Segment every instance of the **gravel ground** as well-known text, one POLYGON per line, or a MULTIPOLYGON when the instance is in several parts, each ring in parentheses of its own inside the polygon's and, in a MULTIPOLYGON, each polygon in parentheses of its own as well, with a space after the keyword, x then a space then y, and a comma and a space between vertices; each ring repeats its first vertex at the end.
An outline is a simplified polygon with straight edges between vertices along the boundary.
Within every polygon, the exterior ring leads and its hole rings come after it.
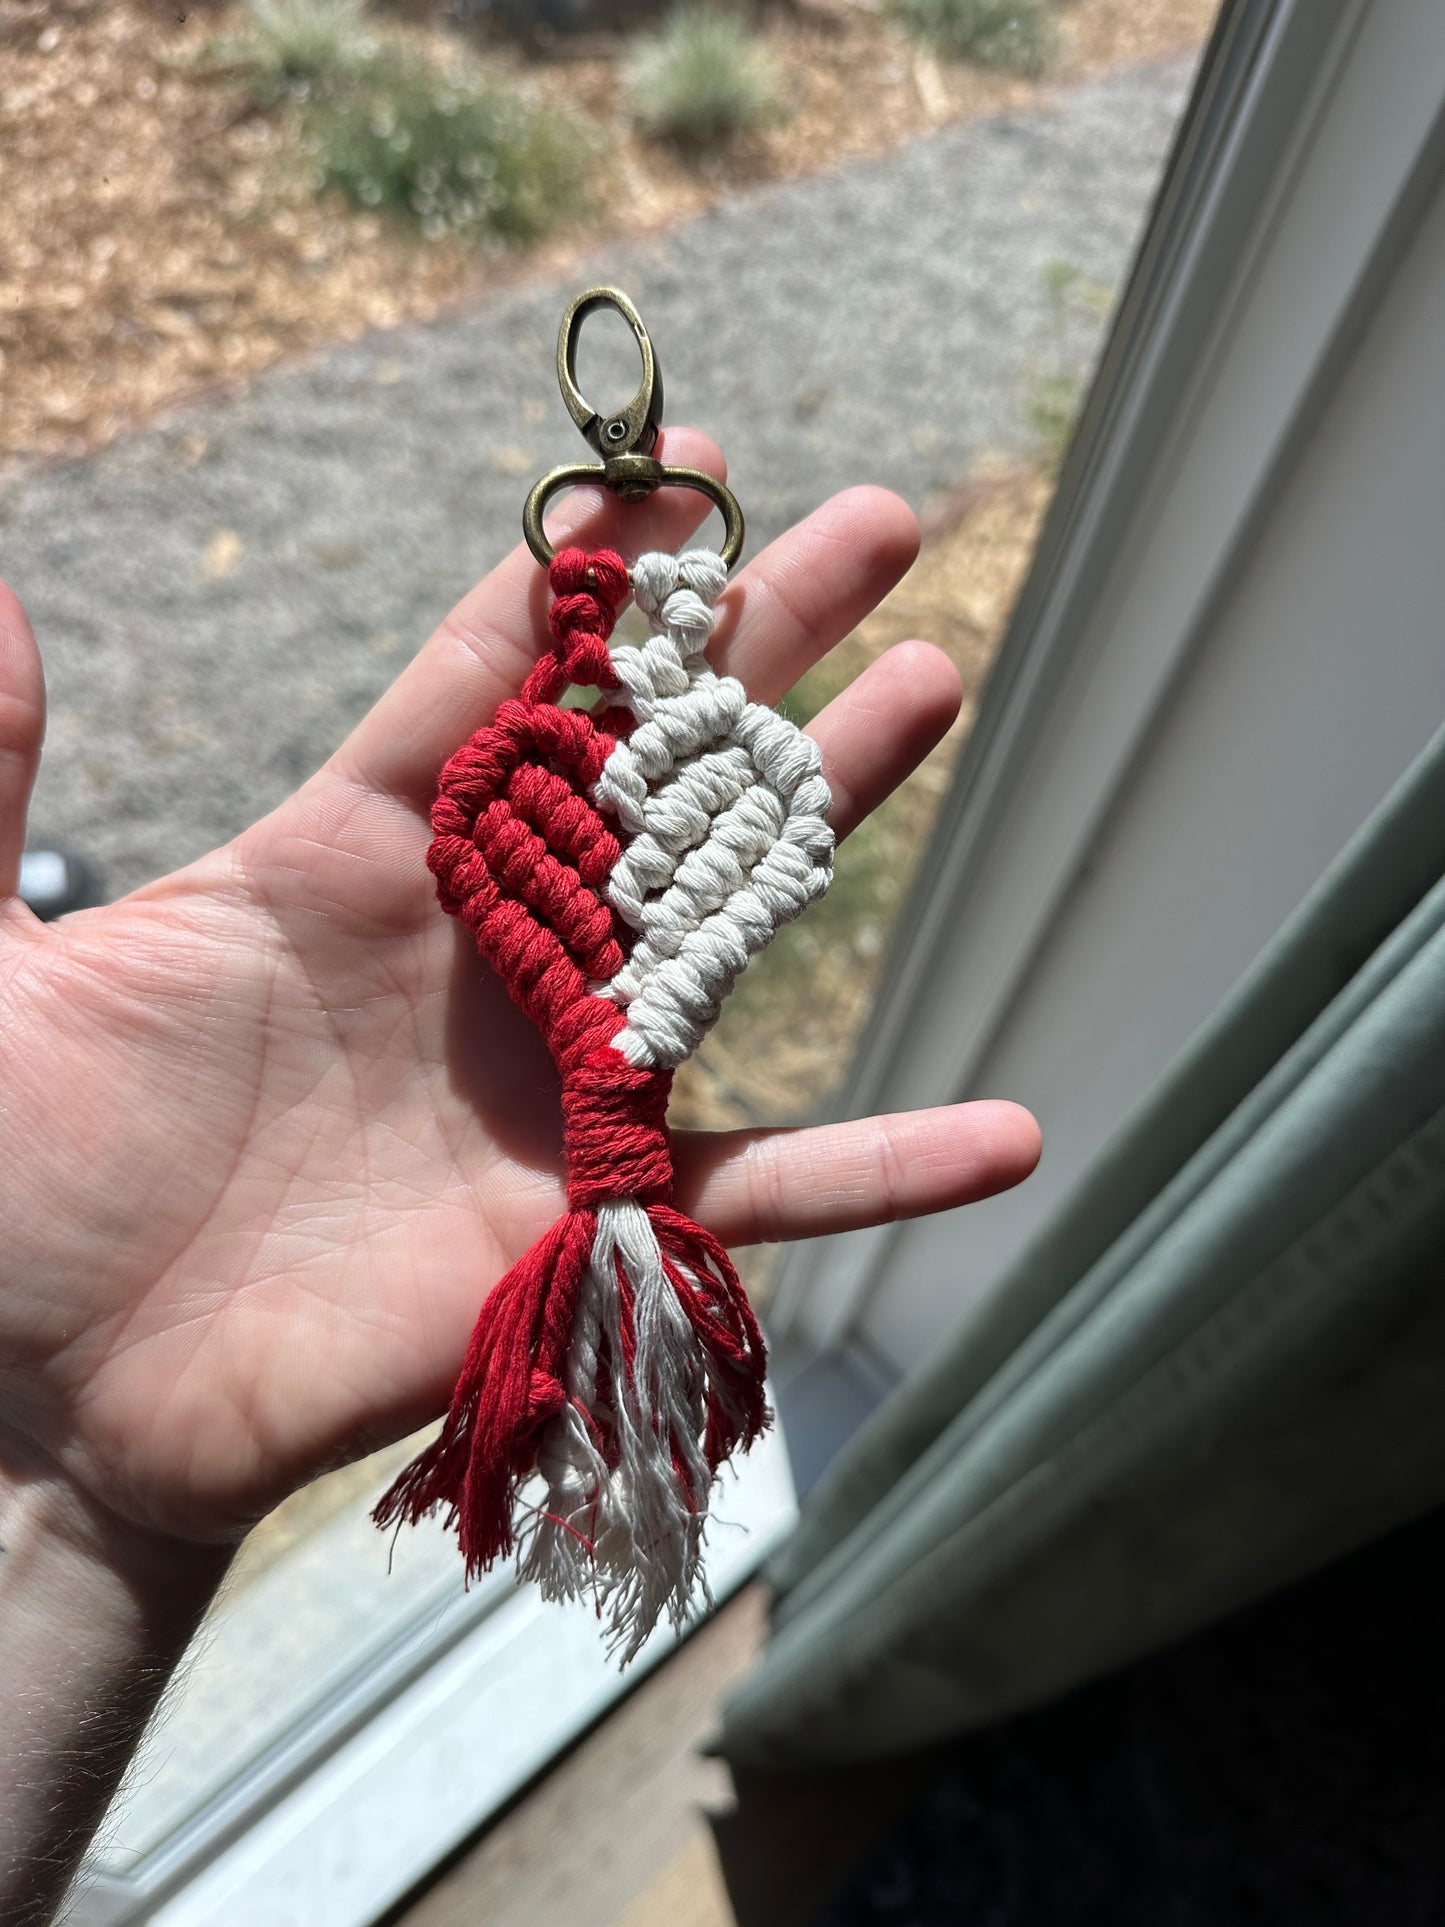
POLYGON ((659 348, 670 420, 697 422, 726 444, 753 551, 836 488, 867 479, 894 487, 920 509, 965 478, 981 457, 1030 449, 1029 407, 1043 377, 1086 372, 1099 345, 1099 304, 1057 297, 1060 268, 1074 271, 1076 289, 1114 289, 1125 271, 1186 92, 1189 61, 1129 70, 1051 97, 1028 113, 948 129, 862 163, 739 199, 679 227, 513 289, 458 319, 374 337, 260 379, 242 396, 192 407, 89 460, 15 476, 0 493, 0 567, 29 607, 46 659, 52 714, 32 837, 59 836, 92 853, 113 893, 162 873, 238 831, 313 770, 414 651, 446 608, 515 541, 524 490, 545 466, 586 456, 557 395, 551 359, 560 307, 587 280, 612 279, 632 293, 659 348))

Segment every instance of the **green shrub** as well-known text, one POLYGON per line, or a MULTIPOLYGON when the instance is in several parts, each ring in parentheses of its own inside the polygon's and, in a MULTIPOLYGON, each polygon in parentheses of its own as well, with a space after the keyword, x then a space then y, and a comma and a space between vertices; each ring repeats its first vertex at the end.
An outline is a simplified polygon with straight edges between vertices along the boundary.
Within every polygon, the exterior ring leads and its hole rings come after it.
POLYGON ((773 71, 760 37, 737 15, 705 0, 683 0, 659 32, 637 41, 628 64, 628 86, 633 118, 648 133, 697 146, 716 145, 777 118, 781 110, 773 71))
POLYGON ((1024 406, 1025 416, 1037 439, 1039 457, 1051 472, 1058 473, 1069 446, 1084 394, 1084 379, 1078 368, 1080 349, 1070 346, 1071 328, 1084 321, 1097 326, 1114 311, 1115 293, 1109 286, 1084 276, 1074 264, 1061 258, 1048 261, 1041 274, 1041 292, 1054 339, 1048 359, 1032 364, 1024 406))
POLYGON ((323 186, 336 188, 359 207, 390 209, 415 219, 431 239, 450 233, 525 241, 541 235, 581 194, 591 146, 575 124, 544 115, 513 90, 456 73, 447 74, 407 51, 378 54, 348 85, 315 95, 305 109, 303 125, 323 186))
POLYGON ((892 0, 899 19, 943 53, 963 57, 990 69, 1035 77, 1046 70, 1057 48, 1057 27, 1047 0, 892 0))
POLYGON ((290 109, 320 190, 335 189, 360 208, 387 210, 416 222, 430 239, 449 235, 526 242, 544 233, 566 210, 580 206, 596 144, 575 115, 566 120, 546 116, 512 85, 490 80, 466 62, 448 70, 392 34, 373 32, 367 0, 250 0, 247 32, 207 43, 200 56, 203 66, 242 76, 260 107, 290 109))
POLYGON ((1077 377, 1058 371, 1035 371, 1025 401, 1025 416, 1036 439, 1038 458, 1050 473, 1057 474, 1069 446, 1082 399, 1082 384, 1077 377))
POLYGON ((299 92, 335 84, 362 69, 376 55, 376 42, 369 30, 367 0, 250 0, 251 30, 243 52, 258 92, 274 99, 289 91, 299 92))

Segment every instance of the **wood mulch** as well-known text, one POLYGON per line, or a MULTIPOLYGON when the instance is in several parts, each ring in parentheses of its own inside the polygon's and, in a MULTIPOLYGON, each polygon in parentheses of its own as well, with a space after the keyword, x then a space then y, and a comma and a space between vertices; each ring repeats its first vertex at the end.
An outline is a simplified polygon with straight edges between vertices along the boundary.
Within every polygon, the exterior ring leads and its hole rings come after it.
MULTIPOLYGON (((710 159, 692 160, 633 131, 625 119, 621 40, 562 46, 546 57, 507 46, 459 46, 457 31, 392 18, 385 31, 508 75, 556 112, 584 113, 604 131, 609 219, 564 222, 550 243, 523 256, 422 239, 404 225, 317 195, 289 114, 257 112, 236 72, 206 73, 195 57, 208 41, 244 25, 240 6, 163 6, 138 0, 0 0, 0 456, 80 454, 171 400, 252 374, 280 357, 437 312, 527 270, 561 264, 585 241, 664 226, 742 188, 815 170, 955 119, 1022 106, 1038 86, 933 57, 904 35, 876 0, 800 0, 762 16, 789 118, 710 159)), ((1061 11, 1063 46, 1050 86, 1197 44, 1214 11, 1212 0, 1074 0, 1061 11)))

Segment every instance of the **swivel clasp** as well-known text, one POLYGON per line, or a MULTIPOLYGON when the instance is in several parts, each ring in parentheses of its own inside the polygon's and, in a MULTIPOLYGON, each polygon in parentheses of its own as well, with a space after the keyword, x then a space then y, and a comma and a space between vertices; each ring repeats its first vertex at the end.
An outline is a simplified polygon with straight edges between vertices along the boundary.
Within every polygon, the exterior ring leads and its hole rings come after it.
POLYGON ((721 558, 730 569, 741 554, 745 532, 741 508, 727 486, 699 469, 664 464, 653 455, 661 427, 663 387, 655 350, 635 305, 619 288, 593 287, 574 298, 563 314, 557 345, 557 375, 563 399, 580 432, 601 458, 601 465, 577 464, 557 468, 540 478, 524 503, 523 532, 530 550, 544 568, 549 568, 555 553, 543 529, 544 512, 553 495, 578 484, 599 483, 629 504, 644 501, 661 486, 681 486, 702 492, 720 509, 726 523, 721 558), (628 322, 640 350, 642 373, 638 390, 624 409, 604 417, 587 402, 577 383, 576 352, 582 324, 589 314, 610 305, 628 322))

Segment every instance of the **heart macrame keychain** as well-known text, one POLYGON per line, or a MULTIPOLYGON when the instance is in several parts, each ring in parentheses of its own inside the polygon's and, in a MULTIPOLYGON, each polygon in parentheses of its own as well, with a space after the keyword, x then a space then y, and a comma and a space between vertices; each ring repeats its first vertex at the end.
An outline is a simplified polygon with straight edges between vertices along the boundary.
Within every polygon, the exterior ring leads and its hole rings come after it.
POLYGON ((665 1114, 674 1070, 699 1046, 746 963, 829 885, 833 859, 829 793, 813 741, 705 660, 719 597, 743 544, 743 519, 733 494, 709 475, 656 460, 663 388, 650 339, 632 303, 616 289, 595 288, 570 303, 558 339, 558 377, 568 409, 603 463, 554 469, 528 495, 523 530, 551 585, 550 642, 520 693, 453 755, 440 776, 429 858, 443 909, 459 917, 550 1048, 561 1077, 568 1210, 485 1299, 442 1431, 381 1499, 374 1517, 384 1526, 440 1510, 456 1531, 470 1576, 520 1547, 521 1570, 551 1598, 595 1597, 624 1660, 634 1655, 662 1614, 679 1626, 705 1583, 701 1562, 709 1496, 720 1466, 766 1426, 764 1342, 734 1266, 719 1240, 676 1209, 665 1114), (721 508, 727 528, 722 553, 643 554, 628 569, 614 552, 552 551, 541 525, 546 502, 563 487, 598 481, 631 503, 666 485, 700 489, 721 508), (575 353, 581 322, 605 305, 629 321, 642 355, 642 385, 624 411, 601 418, 577 389, 575 353), (640 646, 608 646, 629 587, 652 632, 640 646), (601 691, 593 710, 560 706, 569 685, 601 691))

